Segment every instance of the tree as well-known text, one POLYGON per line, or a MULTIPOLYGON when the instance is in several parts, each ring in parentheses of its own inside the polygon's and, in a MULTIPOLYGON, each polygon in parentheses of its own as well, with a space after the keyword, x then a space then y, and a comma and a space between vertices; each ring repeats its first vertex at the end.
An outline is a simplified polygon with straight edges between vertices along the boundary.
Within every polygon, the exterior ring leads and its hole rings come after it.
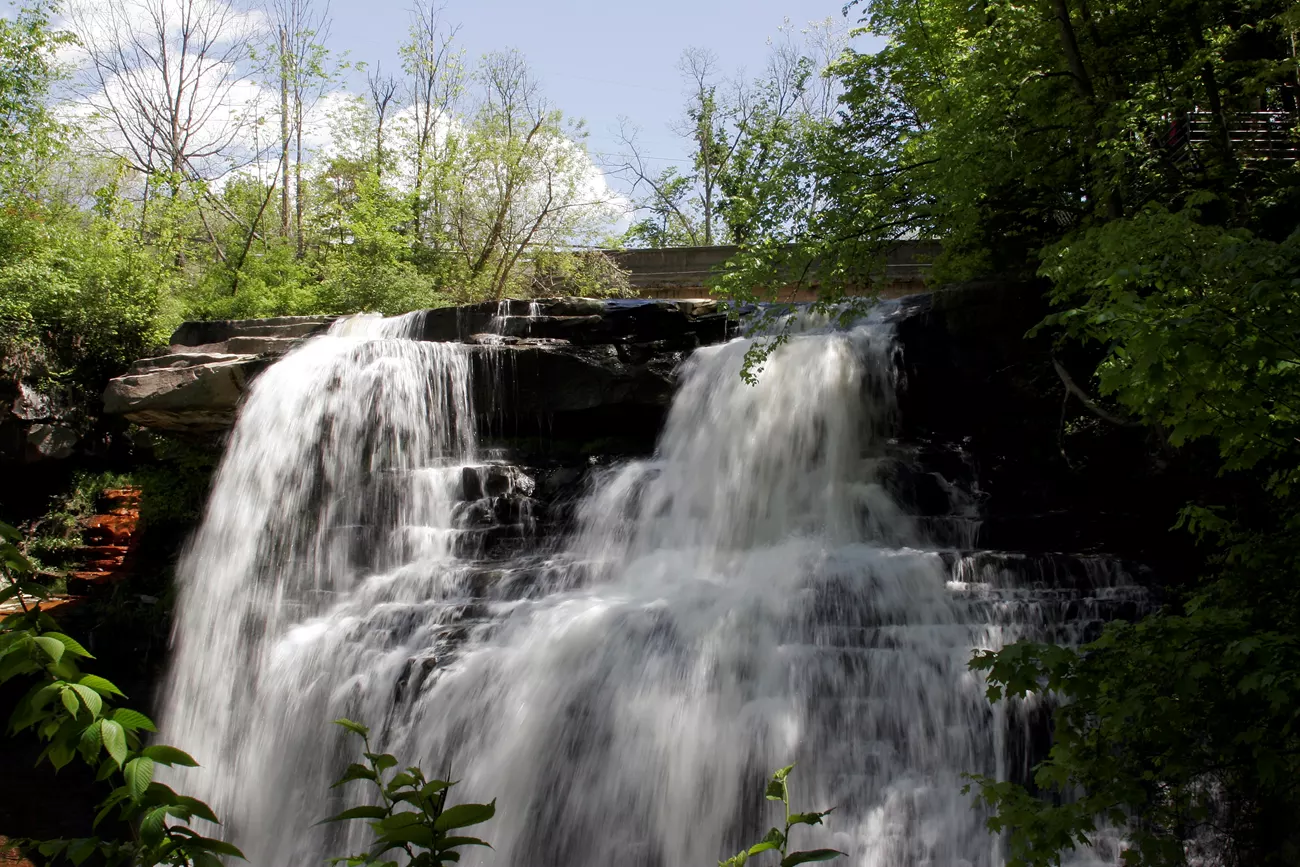
POLYGON ((281 96, 281 233, 288 234, 290 190, 293 198, 292 216, 298 258, 306 252, 303 225, 305 207, 304 162, 304 126, 307 113, 311 111, 334 79, 334 71, 330 66, 329 52, 325 44, 329 37, 330 17, 328 2, 316 3, 311 0, 273 0, 270 11, 277 33, 275 73, 281 96), (290 139, 294 149, 290 155, 290 139), (289 177, 292 165, 292 185, 289 177))
POLYGON ((683 53, 678 65, 679 71, 688 82, 689 98, 686 110, 687 123, 680 130, 693 144, 693 165, 696 175, 702 219, 703 245, 713 245, 722 181, 732 149, 728 147, 725 125, 725 108, 718 103, 717 59, 714 53, 706 49, 688 48, 683 53))
POLYGON ((36 191, 32 188, 52 159, 63 150, 63 128, 49 111, 48 102, 51 89, 60 74, 54 63, 54 52, 72 41, 71 34, 53 30, 50 25, 54 4, 38 3, 21 9, 13 19, 0 19, 0 196, 11 203, 36 191))
POLYGON ((475 112, 460 134, 447 207, 448 223, 444 230, 465 283, 489 298, 503 298, 508 288, 525 278, 520 269, 533 253, 594 238, 609 216, 610 200, 581 143, 585 133, 580 125, 566 123, 561 113, 549 105, 521 55, 511 51, 489 54, 482 59, 477 75, 481 95, 475 112))
POLYGON ((723 102, 717 94, 722 83, 715 53, 703 48, 688 48, 682 52, 677 68, 686 85, 687 99, 681 121, 673 127, 675 132, 689 143, 691 170, 686 174, 673 167, 652 171, 636 140, 639 131, 623 119, 619 132, 620 146, 625 153, 624 160, 613 168, 631 184, 636 210, 649 211, 651 216, 633 224, 624 240, 649 246, 712 245, 723 236, 720 223, 724 179, 735 144, 732 126, 736 107, 723 102))
POLYGON ((389 167, 384 154, 385 126, 390 117, 390 113, 399 106, 399 82, 393 75, 385 75, 380 67, 376 67, 375 71, 367 74, 367 93, 369 97, 369 107, 373 113, 374 143, 374 169, 376 176, 381 177, 389 167))
POLYGON ((765 223, 758 210, 764 203, 772 213, 774 198, 790 199, 781 186, 794 181, 801 191, 811 187, 812 209, 818 208, 820 183, 807 173, 812 160, 808 150, 815 129, 832 123, 842 81, 828 71, 847 45, 847 30, 830 19, 813 23, 797 32, 787 19, 770 45, 763 74, 750 81, 740 77, 727 82, 718 75, 716 57, 704 49, 687 49, 678 64, 689 91, 684 118, 675 131, 690 143, 690 169, 652 169, 637 140, 638 130, 622 120, 618 138, 625 158, 613 170, 631 184, 634 207, 648 216, 633 223, 624 239, 627 243, 655 246, 710 245, 720 240, 743 241, 747 235, 769 237, 781 221, 765 223))
POLYGON ((85 96, 106 127, 96 129, 102 149, 126 158, 135 169, 150 178, 160 178, 173 190, 184 180, 212 180, 255 155, 238 152, 242 133, 251 119, 239 92, 244 85, 241 72, 257 22, 222 0, 135 0, 119 3, 77 3, 68 12, 85 57, 85 96))
POLYGON ((445 27, 441 21, 443 7, 430 1, 417 4, 412 10, 408 41, 400 48, 408 83, 407 101, 411 108, 410 159, 413 166, 413 198, 414 232, 417 242, 426 243, 426 211, 435 210, 431 222, 434 227, 441 227, 444 218, 437 212, 445 202, 446 175, 452 160, 454 114, 465 89, 463 53, 455 48, 455 40, 459 27, 445 27))

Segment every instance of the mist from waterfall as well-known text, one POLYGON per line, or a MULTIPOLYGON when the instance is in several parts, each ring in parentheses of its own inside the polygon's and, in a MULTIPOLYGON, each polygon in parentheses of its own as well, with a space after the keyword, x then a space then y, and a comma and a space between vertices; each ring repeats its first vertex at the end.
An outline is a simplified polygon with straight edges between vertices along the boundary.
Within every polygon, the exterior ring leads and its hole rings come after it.
POLYGON ((755 387, 739 377, 749 340, 698 349, 687 360, 655 456, 604 470, 578 508, 578 530, 556 548, 538 544, 510 561, 486 563, 472 518, 488 506, 487 483, 526 502, 533 485, 526 473, 485 460, 475 439, 467 345, 405 340, 403 321, 352 319, 291 353, 256 380, 235 428, 203 522, 181 565, 175 660, 165 695, 162 729, 203 763, 183 784, 212 805, 255 867, 311 866, 365 846, 365 831, 312 824, 356 802, 328 787, 357 749, 330 721, 343 715, 372 725, 385 750, 461 781, 458 799, 497 800, 497 817, 480 831, 496 848, 466 853, 476 864, 554 867, 709 865, 755 839, 775 820, 761 788, 771 769, 792 763, 795 807, 836 810, 806 841, 845 850, 851 865, 997 865, 1002 856, 963 788, 963 773, 1007 774, 1009 733, 1026 723, 989 704, 966 664, 972 649, 1042 634, 1048 622, 1038 601, 957 552, 902 510, 883 482, 895 454, 893 343, 880 314, 850 330, 798 334, 772 356, 755 387))

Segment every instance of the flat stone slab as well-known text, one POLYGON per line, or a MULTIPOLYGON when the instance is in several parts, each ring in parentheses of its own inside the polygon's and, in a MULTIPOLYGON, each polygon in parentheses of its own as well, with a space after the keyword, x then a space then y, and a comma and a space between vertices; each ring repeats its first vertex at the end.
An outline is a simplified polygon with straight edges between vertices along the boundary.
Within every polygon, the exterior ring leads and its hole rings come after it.
POLYGON ((326 331, 338 317, 278 317, 262 319, 193 321, 182 323, 171 336, 170 343, 174 346, 206 346, 222 343, 234 337, 244 336, 253 337, 305 337, 326 331))
POLYGON ((254 356, 235 356, 216 362, 157 368, 112 379, 103 394, 105 413, 120 415, 145 427, 181 431, 206 431, 223 429, 233 424, 236 411, 252 377, 266 367, 270 360, 254 356))

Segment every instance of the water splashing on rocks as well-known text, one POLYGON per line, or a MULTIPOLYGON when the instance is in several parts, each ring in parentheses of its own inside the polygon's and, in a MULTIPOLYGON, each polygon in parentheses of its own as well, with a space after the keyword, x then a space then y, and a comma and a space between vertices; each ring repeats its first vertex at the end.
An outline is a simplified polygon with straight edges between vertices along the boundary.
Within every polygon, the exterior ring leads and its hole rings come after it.
MULTIPOLYGON (((577 508, 574 533, 558 544, 534 538, 535 480, 525 469, 483 459, 476 439, 467 345, 410 341, 405 321, 353 318, 292 353, 257 379, 233 435, 204 522, 183 560, 176 657, 164 704, 165 731, 204 763, 197 784, 254 865, 313 865, 365 843, 311 824, 348 805, 328 789, 351 747, 328 723, 340 715, 365 720, 391 752, 462 780, 462 798, 498 801, 497 818, 482 831, 496 848, 473 856, 486 865, 681 865, 714 863, 771 822, 757 796, 770 769, 796 761, 796 803, 835 809, 816 844, 843 849, 853 865, 996 865, 1002 854, 962 791, 962 774, 1023 772, 1027 717, 986 703, 981 682, 965 668, 972 650, 1027 636, 1075 640, 1126 598, 1127 578, 1111 563, 1046 565, 965 550, 916 515, 898 481, 908 453, 894 441, 894 353, 889 324, 878 314, 847 331, 809 328, 774 353, 756 387, 738 376, 749 341, 700 348, 688 358, 655 455, 600 470, 577 508)), ((945 481, 949 518, 971 521, 971 500, 945 481)))

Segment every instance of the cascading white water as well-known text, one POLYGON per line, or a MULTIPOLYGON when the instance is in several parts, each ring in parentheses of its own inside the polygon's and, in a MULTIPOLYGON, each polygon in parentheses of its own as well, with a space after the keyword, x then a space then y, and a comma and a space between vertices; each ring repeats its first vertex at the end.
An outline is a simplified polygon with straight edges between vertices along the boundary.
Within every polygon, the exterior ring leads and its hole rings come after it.
POLYGON ((338 715, 364 720, 397 755, 462 780, 459 798, 498 801, 497 817, 481 831, 496 847, 470 855, 483 865, 590 867, 713 864, 774 822, 761 788, 770 769, 798 761, 792 788, 798 808, 837 808, 814 842, 846 851, 853 865, 996 865, 1000 851, 962 790, 964 772, 1005 773, 1007 721, 965 667, 972 648, 994 646, 1039 628, 1029 602, 999 595, 994 580, 964 559, 957 572, 883 488, 879 476, 893 406, 888 327, 876 321, 846 332, 798 335, 771 357, 756 387, 740 380, 747 340, 697 350, 687 364, 655 457, 610 470, 583 501, 576 536, 527 579, 485 582, 463 545, 464 467, 476 466, 466 346, 398 340, 401 324, 350 321, 286 357, 257 380, 231 440, 204 523, 182 565, 176 658, 163 713, 168 738, 191 749, 206 768, 186 784, 211 802, 255 867, 314 865, 364 844, 364 836, 311 825, 346 805, 327 786, 356 748, 328 723, 338 715))

